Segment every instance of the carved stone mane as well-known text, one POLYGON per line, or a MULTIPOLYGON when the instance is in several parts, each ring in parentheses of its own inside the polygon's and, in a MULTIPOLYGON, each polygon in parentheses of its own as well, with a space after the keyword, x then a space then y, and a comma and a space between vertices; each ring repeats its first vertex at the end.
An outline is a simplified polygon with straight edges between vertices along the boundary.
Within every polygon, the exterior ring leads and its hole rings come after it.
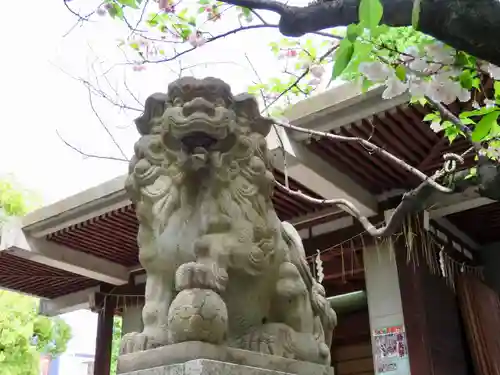
POLYGON ((229 85, 216 78, 197 79, 186 76, 169 85, 168 94, 153 94, 146 101, 144 114, 135 121, 141 137, 135 146, 135 156, 130 164, 127 190, 135 204, 140 225, 138 237, 140 262, 147 271, 146 302, 143 312, 144 332, 125 336, 121 347, 123 353, 186 341, 204 341, 319 363, 328 363, 332 331, 336 323, 336 317, 326 301, 323 288, 311 277, 300 238, 290 224, 280 222, 271 202, 274 180, 271 170, 271 158, 265 138, 270 131, 271 121, 261 116, 255 99, 247 94, 232 96, 229 85))

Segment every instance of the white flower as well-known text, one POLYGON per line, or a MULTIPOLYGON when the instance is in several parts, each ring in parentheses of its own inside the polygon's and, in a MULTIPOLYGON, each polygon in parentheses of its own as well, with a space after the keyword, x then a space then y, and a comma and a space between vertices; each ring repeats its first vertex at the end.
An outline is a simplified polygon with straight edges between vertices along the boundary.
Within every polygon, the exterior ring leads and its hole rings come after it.
MULTIPOLYGON (((463 92, 463 89, 458 82, 452 81, 448 79, 442 80, 437 77, 433 77, 430 82, 428 86, 427 95, 433 99, 444 104, 450 104, 455 101, 457 97, 461 98, 465 98, 467 94, 463 92)), ((470 93, 469 98, 470 100, 470 93)))
POLYGON ((493 64, 489 63, 487 67, 488 72, 493 79, 500 80, 500 67, 497 66, 493 64))
POLYGON ((393 98, 402 94, 407 90, 408 86, 408 84, 403 82, 397 77, 394 74, 387 79, 386 83, 387 87, 382 94, 382 98, 385 99, 389 99, 393 98))
POLYGON ((199 47, 205 44, 206 42, 206 41, 200 33, 196 32, 194 32, 189 36, 188 41, 193 47, 199 47))
POLYGON ((367 78, 373 82, 380 82, 388 79, 391 71, 386 65, 380 62, 364 62, 359 64, 359 71, 367 77, 367 78))
POLYGON ((409 67, 411 70, 422 72, 429 68, 429 64, 425 61, 423 59, 417 58, 416 59, 410 62, 409 67))
POLYGON ((135 64, 132 69, 137 72, 142 71, 146 69, 146 66, 142 64, 135 64))
POLYGON ((317 78, 314 78, 307 83, 312 86, 316 86, 320 84, 321 83, 321 79, 317 78))
POLYGON ((430 125, 431 130, 435 132, 436 133, 440 132, 442 129, 441 124, 438 122, 432 122, 430 125))
POLYGON ((466 89, 461 87, 457 95, 457 97, 460 102, 465 102, 463 103, 470 101, 471 97, 471 93, 470 91, 466 89))
POLYGON ((450 78, 459 76, 461 73, 461 71, 457 69, 453 68, 451 69, 442 69, 440 70, 436 73, 435 74, 436 79, 442 81, 449 80, 450 78))
POLYGON ((427 54, 434 62, 438 62, 446 64, 451 64, 455 61, 453 50, 440 42, 436 42, 426 46, 425 49, 427 54))
POLYGON ((419 98, 423 98, 426 94, 427 90, 427 83, 424 81, 418 78, 410 79, 409 90, 413 97, 419 98))
POLYGON ((495 100, 487 99, 487 97, 484 101, 484 103, 486 107, 487 108, 491 108, 495 106, 496 104, 495 100))
POLYGON ((496 159, 499 159, 500 157, 500 149, 499 149, 495 147, 490 146, 492 145, 488 145, 487 153, 492 157, 496 159))
POLYGON ((311 74, 315 77, 317 78, 321 78, 325 72, 325 68, 321 65, 315 65, 310 68, 310 70, 311 74))
POLYGON ((417 47, 415 46, 411 46, 407 48, 406 48, 400 58, 403 61, 409 61, 414 59, 420 56, 420 53, 417 47))
POLYGON ((103 16, 107 14, 105 13, 107 13, 105 9, 101 7, 100 7, 96 10, 96 14, 100 16, 103 16))

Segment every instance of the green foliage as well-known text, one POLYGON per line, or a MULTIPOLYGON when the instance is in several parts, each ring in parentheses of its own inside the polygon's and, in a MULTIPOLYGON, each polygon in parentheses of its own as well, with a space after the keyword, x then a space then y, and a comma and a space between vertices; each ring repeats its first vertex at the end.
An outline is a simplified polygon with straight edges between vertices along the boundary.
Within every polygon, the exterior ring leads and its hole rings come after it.
POLYGON ((359 8, 359 23, 365 28, 371 30, 375 30, 379 24, 382 18, 383 14, 383 9, 382 5, 379 0, 361 0, 359 8))
MULTIPOLYGON (((60 318, 49 318, 38 314, 38 299, 13 292, 0 290, 0 375, 37 375, 40 359, 40 354, 47 354, 54 357, 64 352, 71 335, 70 327, 60 318)), ((7 216, 18 216, 23 215, 30 209, 26 201, 27 193, 15 188, 14 183, 3 179, 0 183, 0 207, 7 216)))
POLYGON ((122 333, 122 318, 118 316, 115 316, 113 322, 113 336, 112 345, 111 362, 110 375, 116 375, 117 365, 118 358, 122 333))
POLYGON ((354 53, 354 45, 349 39, 345 39, 341 41, 340 45, 336 54, 336 58, 333 67, 332 78, 334 79, 340 76, 344 71, 348 65, 351 60, 354 53))
POLYGON ((494 111, 487 114, 483 117, 481 119, 474 128, 472 135, 472 140, 477 142, 484 141, 487 136, 493 131, 496 131, 498 127, 497 119, 500 114, 500 111, 494 111))
POLYGON ((70 327, 62 320, 58 318, 51 318, 38 315, 38 299, 8 291, 0 291, 0 375, 37 375, 40 358, 40 354, 48 354, 54 357, 64 352, 71 335, 70 327))
MULTIPOLYGON (((376 83, 386 87, 382 96, 388 99, 409 91, 412 95, 411 103, 427 104, 426 96, 446 105, 458 100, 463 102, 472 101, 476 110, 459 114, 463 123, 460 127, 445 119, 428 119, 433 129, 452 142, 458 137, 469 136, 469 131, 463 132, 463 125, 468 126, 474 139, 482 142, 490 155, 494 155, 491 149, 497 147, 500 128, 497 124, 500 98, 500 67, 493 73, 487 63, 462 51, 452 50, 435 39, 416 30, 420 18, 421 0, 412 0, 412 27, 390 27, 383 24, 384 12, 381 0, 360 0, 358 8, 358 22, 334 30, 322 31, 321 36, 311 34, 292 39, 283 38, 270 44, 270 48, 276 58, 283 61, 283 69, 264 81, 255 82, 248 90, 257 95, 265 104, 266 112, 273 115, 280 115, 286 107, 327 87, 335 80, 358 82, 364 92, 376 83), (494 81, 494 93, 482 86, 487 79, 494 81), (485 99, 480 103, 475 103, 477 94, 485 99), (322 76, 323 70, 332 72, 322 76)), ((167 0, 148 2, 137 0, 105 0, 108 13, 113 17, 123 19, 123 13, 140 12, 144 24, 131 31, 130 36, 121 43, 137 55, 137 64, 167 62, 209 43, 223 40, 222 35, 228 36, 252 28, 270 27, 255 10, 211 0, 198 0, 194 2, 167 0), (236 20, 240 27, 232 29, 229 25, 233 25, 236 20), (217 26, 210 28, 217 21, 217 26)))
POLYGON ((29 209, 27 202, 27 194, 21 190, 17 189, 12 181, 6 180, 0 180, 0 208, 4 211, 7 216, 21 216, 27 213, 29 209))

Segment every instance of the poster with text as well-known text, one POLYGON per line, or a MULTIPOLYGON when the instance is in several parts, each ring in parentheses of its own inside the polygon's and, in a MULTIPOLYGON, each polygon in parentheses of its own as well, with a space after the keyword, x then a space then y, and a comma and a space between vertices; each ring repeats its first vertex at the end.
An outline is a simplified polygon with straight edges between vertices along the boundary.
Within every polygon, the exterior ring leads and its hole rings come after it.
POLYGON ((403 325, 399 325, 375 330, 373 332, 373 337, 376 372, 378 374, 393 375, 401 375, 408 374, 409 372, 408 354, 406 340, 406 336, 403 325))

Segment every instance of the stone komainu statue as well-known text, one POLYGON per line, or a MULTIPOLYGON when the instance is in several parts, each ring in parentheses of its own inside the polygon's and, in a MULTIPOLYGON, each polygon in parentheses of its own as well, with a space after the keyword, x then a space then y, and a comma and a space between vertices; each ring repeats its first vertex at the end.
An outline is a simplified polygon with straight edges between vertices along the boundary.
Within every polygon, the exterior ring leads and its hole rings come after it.
POLYGON ((248 94, 233 96, 229 86, 223 81, 213 78, 198 79, 186 77, 169 84, 168 94, 154 94, 146 100, 144 114, 135 121, 141 137, 135 146, 135 156, 131 162, 126 188, 135 204, 139 225, 138 240, 140 261, 147 272, 145 303, 143 311, 144 332, 124 335, 121 348, 121 354, 187 341, 200 341, 329 365, 332 333, 336 323, 336 315, 327 302, 324 289, 311 275, 299 235, 291 225, 278 219, 271 200, 274 184, 270 156, 265 139, 273 123, 259 114, 257 102, 248 94))

